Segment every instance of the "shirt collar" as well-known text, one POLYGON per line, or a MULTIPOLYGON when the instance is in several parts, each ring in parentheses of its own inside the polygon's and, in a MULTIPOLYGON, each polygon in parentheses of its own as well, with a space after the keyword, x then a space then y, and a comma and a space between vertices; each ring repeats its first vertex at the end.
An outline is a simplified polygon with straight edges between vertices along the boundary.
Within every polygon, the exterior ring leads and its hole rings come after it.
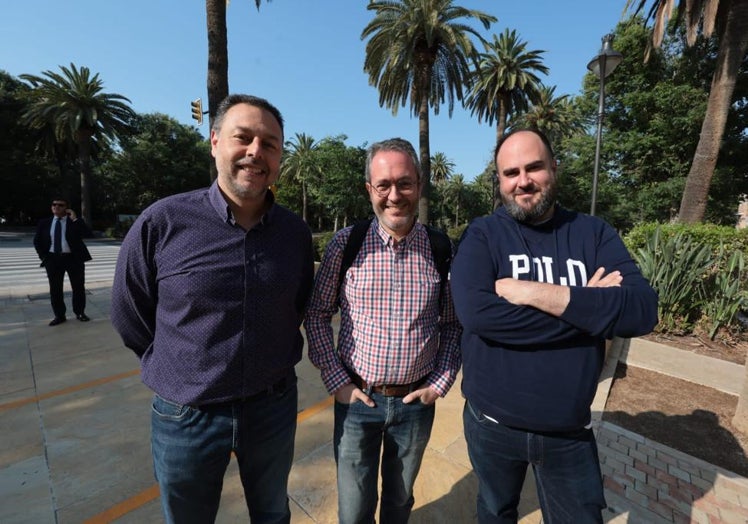
MULTIPOLYGON (((235 225, 235 221, 229 205, 220 190, 217 181, 213 182, 208 191, 208 197, 211 205, 222 220, 230 224, 235 225)), ((261 219, 260 224, 266 224, 274 215, 276 210, 274 194, 270 189, 265 193, 265 201, 268 205, 268 209, 261 219)))
MULTIPOLYGON (((397 247, 401 247, 408 246, 423 227, 420 223, 416 220, 413 226, 406 236, 402 240, 398 242, 397 247)), ((382 226, 378 219, 374 218, 376 225, 376 230, 378 235, 384 244, 395 247, 395 240, 382 226)))

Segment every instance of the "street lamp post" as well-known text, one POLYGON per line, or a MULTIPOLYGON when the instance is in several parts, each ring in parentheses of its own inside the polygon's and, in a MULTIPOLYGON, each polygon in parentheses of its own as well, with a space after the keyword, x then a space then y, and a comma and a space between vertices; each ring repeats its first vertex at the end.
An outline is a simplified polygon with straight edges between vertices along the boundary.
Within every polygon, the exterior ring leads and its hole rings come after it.
POLYGON ((588 63, 587 68, 600 78, 599 101, 597 119, 597 130, 593 180, 590 215, 595 215, 599 170, 602 130, 602 126, 604 114, 605 84, 605 80, 621 62, 623 58, 620 53, 612 49, 611 45, 613 40, 613 34, 607 34, 602 39, 602 47, 598 55, 588 63))

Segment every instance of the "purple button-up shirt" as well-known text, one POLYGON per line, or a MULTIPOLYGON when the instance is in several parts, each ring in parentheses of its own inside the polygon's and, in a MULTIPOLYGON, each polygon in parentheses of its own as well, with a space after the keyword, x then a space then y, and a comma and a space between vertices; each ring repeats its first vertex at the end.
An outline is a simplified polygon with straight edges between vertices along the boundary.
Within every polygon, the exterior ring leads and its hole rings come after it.
POLYGON ((121 247, 112 290, 111 318, 124 343, 141 358, 142 381, 165 399, 190 406, 233 400, 262 391, 290 374, 302 355, 303 339, 299 329, 313 280, 312 240, 309 229, 299 217, 275 203, 268 191, 269 209, 259 224, 247 232, 237 224, 215 182, 210 188, 168 197, 147 208, 134 223, 121 247))

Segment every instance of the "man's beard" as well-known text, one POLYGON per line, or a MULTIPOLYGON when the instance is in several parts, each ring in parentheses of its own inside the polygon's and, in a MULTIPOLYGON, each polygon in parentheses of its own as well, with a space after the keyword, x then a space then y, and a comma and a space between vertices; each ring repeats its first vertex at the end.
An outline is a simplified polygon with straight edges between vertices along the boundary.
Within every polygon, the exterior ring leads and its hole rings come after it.
POLYGON ((501 198, 504 206, 508 214, 516 220, 520 222, 534 223, 543 216, 554 206, 557 195, 557 189, 555 184, 554 184, 541 191, 541 197, 539 201, 529 209, 527 209, 517 204, 511 196, 501 193, 501 198))

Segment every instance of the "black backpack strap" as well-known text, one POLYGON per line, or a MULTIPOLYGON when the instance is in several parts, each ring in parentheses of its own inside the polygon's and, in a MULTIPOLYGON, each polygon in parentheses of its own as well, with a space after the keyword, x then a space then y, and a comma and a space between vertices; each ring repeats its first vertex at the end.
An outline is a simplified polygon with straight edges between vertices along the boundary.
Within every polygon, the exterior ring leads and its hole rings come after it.
POLYGON ((354 223, 343 251, 339 273, 338 282, 338 294, 340 293, 340 289, 345 278, 346 273, 353 263, 363 244, 365 238, 370 226, 372 219, 368 219, 354 223))
POLYGON ((445 233, 437 229, 430 226, 425 226, 427 230, 431 247, 432 253, 436 268, 440 276, 440 301, 443 294, 444 286, 448 280, 452 256, 452 246, 451 241, 445 233))

